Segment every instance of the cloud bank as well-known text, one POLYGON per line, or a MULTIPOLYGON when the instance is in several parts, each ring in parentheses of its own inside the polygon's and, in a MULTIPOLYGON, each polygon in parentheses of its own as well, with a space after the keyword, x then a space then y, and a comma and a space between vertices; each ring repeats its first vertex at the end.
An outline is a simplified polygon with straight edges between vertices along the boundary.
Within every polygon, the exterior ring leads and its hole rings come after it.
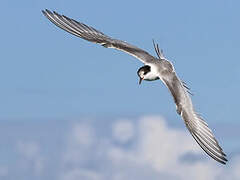
POLYGON ((186 179, 204 180, 213 180, 217 179, 228 180, 230 179, 235 180, 240 179, 240 155, 235 155, 226 166, 219 164, 207 156, 194 141, 186 129, 180 129, 169 127, 161 116, 146 116, 136 120, 126 119, 115 120, 109 125, 99 127, 93 123, 88 123, 88 121, 75 121, 63 129, 65 133, 58 139, 60 146, 53 145, 52 151, 45 145, 33 140, 21 140, 16 142, 16 149, 18 156, 17 163, 14 167, 19 169, 15 172, 12 166, 4 166, 0 161, 0 177, 7 179, 12 179, 11 173, 15 173, 18 179, 39 179, 74 180, 104 180, 108 179, 115 180, 131 180, 136 179, 141 180, 150 179, 154 180, 161 179, 188 180, 186 179))

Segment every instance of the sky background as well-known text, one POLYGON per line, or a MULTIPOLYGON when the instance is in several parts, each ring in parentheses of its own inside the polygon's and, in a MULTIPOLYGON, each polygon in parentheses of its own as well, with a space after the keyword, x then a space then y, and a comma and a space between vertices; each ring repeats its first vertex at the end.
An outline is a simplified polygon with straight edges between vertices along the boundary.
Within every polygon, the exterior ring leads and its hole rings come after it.
POLYGON ((240 177, 239 171, 240 167, 239 117, 237 113, 240 106, 239 96, 240 86, 240 63, 239 59, 240 45, 239 26, 240 10, 240 2, 236 0, 170 1, 97 1, 31 0, 17 1, 1 1, 0 60, 0 130, 0 179, 44 179, 71 180, 80 179, 84 180, 121 179, 157 179, 161 178, 176 179, 229 179, 228 174, 233 179, 240 177), (173 99, 165 86, 160 81, 138 83, 137 70, 142 66, 141 62, 127 54, 90 43, 65 32, 46 19, 41 12, 45 7, 94 27, 112 37, 126 41, 155 55, 152 43, 153 37, 163 50, 165 55, 173 64, 179 77, 188 84, 194 94, 192 98, 195 106, 210 126, 230 160, 227 166, 221 166, 204 154, 187 132, 181 118, 177 115, 173 99))

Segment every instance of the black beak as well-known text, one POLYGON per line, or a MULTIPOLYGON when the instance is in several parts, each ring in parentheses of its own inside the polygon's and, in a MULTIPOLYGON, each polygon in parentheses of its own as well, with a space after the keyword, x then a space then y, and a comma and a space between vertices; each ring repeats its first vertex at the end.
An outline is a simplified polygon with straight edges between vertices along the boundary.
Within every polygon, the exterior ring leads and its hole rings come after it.
POLYGON ((143 78, 140 77, 139 81, 139 85, 140 85, 143 79, 143 78))

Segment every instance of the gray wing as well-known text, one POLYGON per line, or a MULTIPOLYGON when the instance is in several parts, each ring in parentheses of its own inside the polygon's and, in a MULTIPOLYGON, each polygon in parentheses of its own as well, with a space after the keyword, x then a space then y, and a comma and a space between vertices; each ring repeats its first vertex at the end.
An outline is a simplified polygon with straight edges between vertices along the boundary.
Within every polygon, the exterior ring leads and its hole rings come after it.
POLYGON ((204 151, 210 156, 217 161, 223 164, 225 164, 227 160, 225 155, 222 149, 219 145, 208 125, 202 118, 200 115, 195 112, 193 107, 192 102, 185 84, 181 82, 174 71, 170 72, 171 71, 167 71, 163 73, 161 73, 160 78, 168 88, 170 91, 172 95, 177 107, 177 111, 182 117, 188 129, 193 137, 204 151))
POLYGON ((107 48, 112 48, 120 50, 129 54, 137 58, 145 64, 153 61, 154 57, 149 54, 143 50, 139 48, 129 44, 123 41, 111 38, 108 36, 97 30, 92 27, 88 26, 73 19, 67 17, 63 15, 59 15, 58 13, 54 12, 52 12, 46 9, 46 10, 41 12, 49 19, 49 20, 57 26, 70 33, 81 38, 85 39, 85 40, 99 44, 107 48))

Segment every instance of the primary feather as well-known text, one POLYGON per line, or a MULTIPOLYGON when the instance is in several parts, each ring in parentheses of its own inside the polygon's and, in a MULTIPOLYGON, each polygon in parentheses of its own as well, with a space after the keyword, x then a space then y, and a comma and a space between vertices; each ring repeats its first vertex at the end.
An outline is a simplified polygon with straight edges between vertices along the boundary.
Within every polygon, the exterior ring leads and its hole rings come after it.
POLYGON ((68 32, 74 35, 84 39, 88 41, 96 43, 101 45, 107 48, 112 48, 120 50, 125 52, 137 58, 144 63, 150 62, 155 58, 145 51, 124 41, 119 40, 111 38, 103 33, 97 30, 92 27, 88 26, 73 19, 67 17, 63 15, 59 15, 58 13, 54 12, 52 12, 46 9, 45 11, 42 11, 45 16, 52 22, 59 27, 68 32))

